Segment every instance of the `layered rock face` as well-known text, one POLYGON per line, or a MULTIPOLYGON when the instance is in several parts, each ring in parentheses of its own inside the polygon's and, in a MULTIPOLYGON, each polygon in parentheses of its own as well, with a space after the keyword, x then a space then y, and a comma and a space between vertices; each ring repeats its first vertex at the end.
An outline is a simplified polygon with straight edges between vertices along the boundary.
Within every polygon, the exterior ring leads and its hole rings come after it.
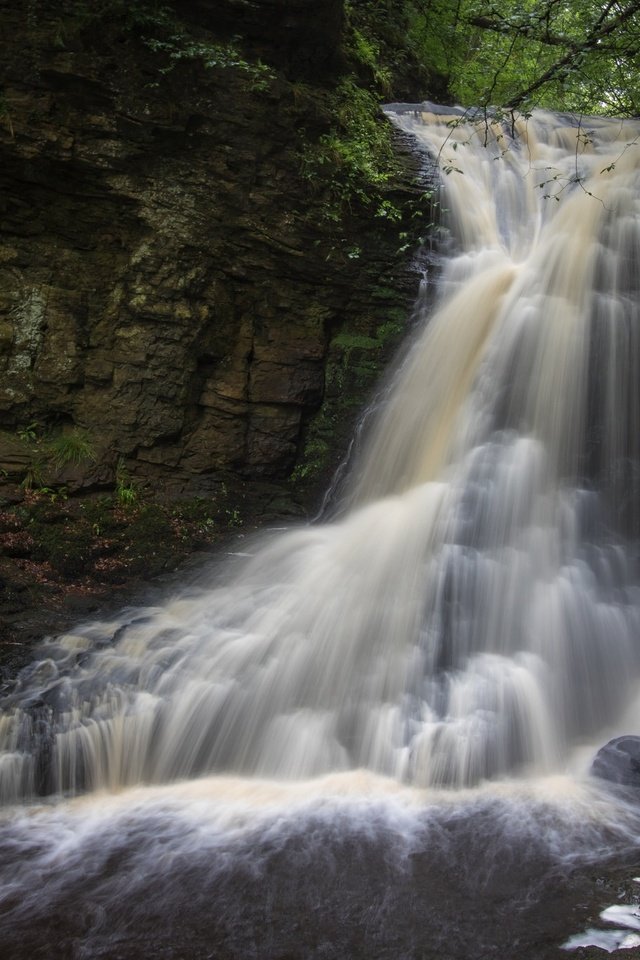
POLYGON ((303 426, 323 402, 327 353, 333 336, 346 328, 373 335, 389 304, 368 302, 372 278, 407 304, 415 293, 415 279, 388 259, 396 238, 382 232, 372 239, 369 225, 355 218, 351 228, 364 253, 355 263, 321 217, 322 196, 300 174, 303 138, 323 130, 322 100, 297 78, 335 68, 342 7, 336 2, 319 7, 302 0, 200 2, 188 6, 190 19, 227 37, 242 9, 246 31, 261 53, 271 52, 277 70, 266 84, 250 72, 205 66, 201 57, 163 55, 144 42, 144 23, 128 29, 125 20, 94 19, 91 5, 76 4, 76 16, 61 18, 59 4, 45 0, 0 3, 4 72, 0 132, 1 221, 0 240, 0 463, 6 479, 18 479, 25 466, 12 438, 29 423, 51 432, 81 427, 91 438, 97 456, 83 483, 108 483, 119 459, 133 473, 179 489, 226 470, 254 478, 285 478, 296 460, 303 426))

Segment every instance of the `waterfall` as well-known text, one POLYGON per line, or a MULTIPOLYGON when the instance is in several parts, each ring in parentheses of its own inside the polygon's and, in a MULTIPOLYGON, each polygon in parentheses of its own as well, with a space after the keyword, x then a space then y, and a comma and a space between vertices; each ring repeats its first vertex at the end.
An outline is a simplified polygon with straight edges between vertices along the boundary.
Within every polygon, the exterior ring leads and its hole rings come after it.
POLYGON ((507 121, 435 112, 426 107, 390 113, 440 163, 442 220, 452 253, 444 267, 437 310, 425 319, 353 471, 349 511, 339 522, 290 531, 253 544, 252 555, 205 588, 169 599, 164 606, 81 627, 49 642, 0 707, 0 796, 5 801, 202 777, 206 774, 296 780, 362 768, 411 785, 461 787, 504 776, 532 777, 564 770, 573 750, 600 737, 627 716, 640 731, 640 710, 633 712, 640 681, 640 599, 637 565, 640 444, 640 336, 638 326, 640 231, 639 123, 538 114, 507 121))

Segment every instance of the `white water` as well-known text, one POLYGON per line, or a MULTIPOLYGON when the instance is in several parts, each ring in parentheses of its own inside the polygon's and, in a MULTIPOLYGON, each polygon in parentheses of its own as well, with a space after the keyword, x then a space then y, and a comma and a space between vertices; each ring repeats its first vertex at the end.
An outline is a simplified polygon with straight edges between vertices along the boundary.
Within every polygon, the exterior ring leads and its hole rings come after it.
MULTIPOLYGON (((78 847, 85 872, 98 855, 87 838, 98 826, 110 850, 115 823, 155 824, 173 859, 209 842, 228 859, 246 835, 287 838, 281 817, 320 817, 329 846, 347 820, 369 835, 386 838, 401 861, 427 829, 447 832, 452 816, 489 822, 495 850, 536 848, 533 860, 561 864, 637 847, 637 811, 580 781, 594 750, 615 733, 640 733, 640 598, 637 570, 640 416, 638 311, 640 234, 639 124, 589 120, 588 129, 542 113, 508 131, 496 125, 450 124, 452 117, 407 112, 396 117, 444 167, 446 219, 457 252, 444 269, 440 306, 414 344, 354 473, 350 511, 340 523, 293 531, 253 545, 253 556, 206 588, 48 642, 41 661, 26 672, 0 717, 0 792, 9 805, 41 795, 89 791, 90 796, 44 812, 9 813, 18 844, 29 848, 24 884, 78 847), (190 821, 189 841, 166 824, 190 821), (508 776, 512 785, 469 787, 508 776)), ((157 863, 158 851, 144 847, 147 867, 157 863)))

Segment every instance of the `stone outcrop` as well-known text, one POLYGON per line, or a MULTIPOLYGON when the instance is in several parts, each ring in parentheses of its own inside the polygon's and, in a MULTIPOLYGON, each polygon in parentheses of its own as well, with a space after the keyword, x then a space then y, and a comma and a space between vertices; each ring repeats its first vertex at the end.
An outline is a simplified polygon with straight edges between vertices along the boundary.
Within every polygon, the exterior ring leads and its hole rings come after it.
POLYGON ((415 276, 399 267, 397 233, 381 224, 376 234, 356 210, 347 226, 323 221, 324 190, 300 177, 301 150, 328 127, 321 91, 299 82, 323 73, 325 79, 339 66, 341 3, 314 4, 304 0, 203 1, 185 6, 204 37, 227 37, 241 10, 248 49, 274 65, 268 84, 249 71, 206 67, 201 57, 170 57, 145 43, 143 26, 125 29, 123 20, 92 18, 92 4, 77 3, 76 16, 61 18, 59 4, 46 0, 3 3, 0 12, 5 27, 0 45, 4 67, 0 121, 0 431, 0 467, 7 481, 19 481, 25 469, 14 436, 30 424, 47 434, 81 428, 93 440, 95 460, 81 482, 91 487, 111 483, 119 461, 133 474, 175 490, 206 488, 206 478, 229 472, 245 477, 275 479, 288 476, 298 457, 305 427, 324 401, 326 361, 333 337, 347 329, 372 337, 390 309, 409 304, 417 287, 415 276), (391 300, 369 298, 373 283, 391 292, 391 300), (358 260, 345 255, 349 243, 358 244, 358 260))
POLYGON ((610 741, 598 751, 591 767, 591 773, 601 779, 623 786, 640 787, 640 736, 621 736, 610 741))

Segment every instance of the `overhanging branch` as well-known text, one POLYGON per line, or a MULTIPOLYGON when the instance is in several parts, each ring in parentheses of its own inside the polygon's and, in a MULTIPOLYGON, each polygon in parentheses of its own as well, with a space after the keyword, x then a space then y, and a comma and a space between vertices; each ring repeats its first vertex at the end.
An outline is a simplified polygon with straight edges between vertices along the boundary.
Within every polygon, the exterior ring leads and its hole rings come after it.
POLYGON ((577 58, 589 53, 594 52, 603 39, 607 37, 624 25, 636 14, 640 11, 640 0, 633 0, 612 19, 607 20, 605 15, 613 10, 613 5, 609 4, 583 42, 573 47, 545 71, 539 78, 508 101, 505 106, 510 109, 515 108, 548 83, 563 76, 571 69, 577 58))

